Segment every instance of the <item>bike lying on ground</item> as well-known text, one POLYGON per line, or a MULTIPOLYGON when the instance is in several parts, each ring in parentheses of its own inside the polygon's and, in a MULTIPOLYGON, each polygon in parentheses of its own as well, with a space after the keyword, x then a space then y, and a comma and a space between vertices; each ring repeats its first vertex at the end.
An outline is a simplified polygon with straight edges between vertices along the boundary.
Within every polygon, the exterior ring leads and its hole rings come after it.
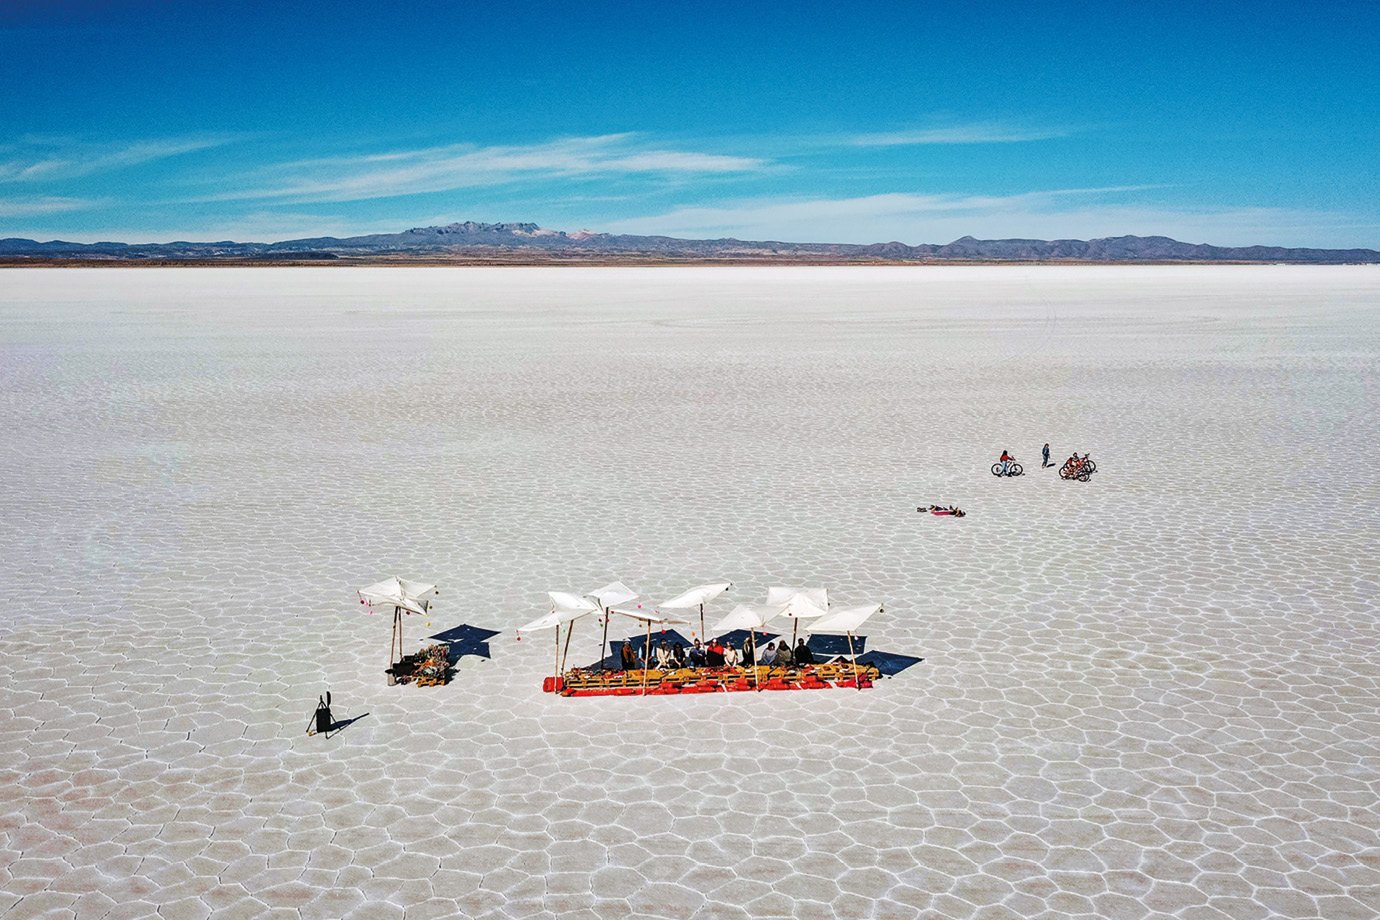
POLYGON ((1007 470, 1003 472, 1003 464, 1000 462, 995 463, 991 468, 992 474, 997 477, 1006 476, 1014 477, 1023 475, 1023 469, 1022 465, 1014 461, 1007 463, 1007 470))

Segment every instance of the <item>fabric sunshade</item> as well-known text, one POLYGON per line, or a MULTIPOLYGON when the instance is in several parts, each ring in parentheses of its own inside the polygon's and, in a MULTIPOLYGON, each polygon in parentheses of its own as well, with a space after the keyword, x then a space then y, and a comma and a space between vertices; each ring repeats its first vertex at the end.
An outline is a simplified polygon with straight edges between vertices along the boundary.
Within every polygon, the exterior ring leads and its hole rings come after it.
POLYGON ((713 627, 713 632, 719 634, 740 630, 750 631, 762 628, 772 619, 782 614, 784 609, 782 605, 740 604, 713 627))
POLYGON ((810 633, 853 633, 870 617, 882 611, 883 604, 870 604, 833 609, 827 616, 817 619, 806 627, 810 633))
POLYGON ((575 610, 559 607, 549 613, 517 629, 518 633, 538 631, 568 624, 593 612, 596 608, 585 610, 575 610))
POLYGON ((405 580, 395 576, 357 590, 359 597, 371 605, 392 606, 401 608, 410 612, 424 614, 428 612, 429 602, 423 598, 436 592, 436 585, 415 581, 405 580))
POLYGON ((648 623, 657 624, 682 624, 686 621, 668 617, 653 609, 621 608, 612 608, 612 612, 648 623))
POLYGON ((769 587, 766 604, 787 604, 791 609, 803 611, 799 613, 787 613, 788 616, 804 617, 821 615, 828 611, 829 603, 827 589, 823 588, 769 587), (818 614, 809 611, 818 610, 818 614))
POLYGON ((767 604, 784 605, 783 616, 795 619, 805 619, 824 616, 828 613, 828 597, 826 588, 819 588, 770 587, 768 591, 767 604))
POLYGON ((576 611, 592 612, 601 609, 586 598, 567 592, 548 592, 548 596, 555 608, 576 611))
POLYGON ((661 608, 678 609, 685 609, 698 607, 717 597, 731 588, 732 582, 703 585, 696 587, 660 604, 661 608))
POLYGON ((586 596, 595 599, 601 608, 607 608, 622 604, 626 604, 636 599, 639 595, 620 581, 616 581, 590 592, 586 596))

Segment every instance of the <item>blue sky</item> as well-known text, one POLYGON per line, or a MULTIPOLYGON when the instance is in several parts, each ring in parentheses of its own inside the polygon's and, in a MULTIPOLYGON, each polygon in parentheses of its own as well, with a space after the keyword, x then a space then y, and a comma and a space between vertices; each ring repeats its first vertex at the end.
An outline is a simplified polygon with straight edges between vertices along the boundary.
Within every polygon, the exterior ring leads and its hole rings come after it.
POLYGON ((89 240, 264 239, 390 231, 455 220, 534 221, 553 228, 789 240, 945 242, 959 236, 1055 238, 1157 233, 1201 243, 1380 247, 1380 4, 964 4, 530 3, 330 4, 75 2, 0 2, 0 235, 89 240))

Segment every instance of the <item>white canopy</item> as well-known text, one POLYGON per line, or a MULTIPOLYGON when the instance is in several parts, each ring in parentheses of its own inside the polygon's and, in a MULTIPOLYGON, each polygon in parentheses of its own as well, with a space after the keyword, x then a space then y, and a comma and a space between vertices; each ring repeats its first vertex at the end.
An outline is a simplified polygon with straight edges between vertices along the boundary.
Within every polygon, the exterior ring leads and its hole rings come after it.
POLYGON ((575 610, 558 606, 555 610, 517 629, 518 633, 537 631, 565 625, 590 614, 598 608, 592 608, 584 610, 575 610))
POLYGON ((686 621, 668 617, 653 609, 631 608, 617 608, 612 608, 613 613, 633 618, 646 623, 657 624, 682 624, 686 621))
POLYGON ((398 607, 411 612, 424 614, 428 612, 429 601, 422 598, 436 592, 436 585, 407 580, 395 576, 357 590, 360 599, 371 605, 375 604, 398 607))
POLYGON ((626 604, 636 599, 639 595, 620 581, 615 581, 609 584, 588 593, 586 597, 594 598, 601 608, 607 608, 622 604, 626 604))
POLYGON ((772 587, 768 589, 767 605, 784 605, 783 616, 796 619, 806 619, 824 616, 829 612, 827 589, 817 588, 772 587))
POLYGON ((696 587, 660 604, 661 608, 680 609, 695 608, 717 597, 731 588, 732 582, 703 585, 696 587))
POLYGON ((593 612, 602 609, 586 598, 567 592, 548 592, 548 596, 555 608, 571 611, 593 612))
POLYGON ((782 614, 784 607, 779 605, 739 604, 713 628, 713 632, 720 634, 736 630, 754 630, 762 628, 772 619, 782 614))
POLYGON ((871 616, 882 611, 883 604, 869 604, 834 609, 825 617, 818 619, 807 627, 811 633, 853 633, 871 616))

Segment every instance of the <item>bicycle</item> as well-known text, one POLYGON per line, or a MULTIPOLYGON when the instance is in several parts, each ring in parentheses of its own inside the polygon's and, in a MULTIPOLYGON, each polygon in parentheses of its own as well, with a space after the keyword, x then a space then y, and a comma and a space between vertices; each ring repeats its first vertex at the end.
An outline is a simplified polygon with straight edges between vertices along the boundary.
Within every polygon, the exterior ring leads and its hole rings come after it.
POLYGON ((1007 464, 1007 471, 1004 473, 1002 469, 1003 464, 1000 462, 994 464, 991 468, 991 473, 995 476, 1000 477, 1004 476, 1015 477, 1023 475, 1023 466, 1015 461, 1012 461, 1007 464))

